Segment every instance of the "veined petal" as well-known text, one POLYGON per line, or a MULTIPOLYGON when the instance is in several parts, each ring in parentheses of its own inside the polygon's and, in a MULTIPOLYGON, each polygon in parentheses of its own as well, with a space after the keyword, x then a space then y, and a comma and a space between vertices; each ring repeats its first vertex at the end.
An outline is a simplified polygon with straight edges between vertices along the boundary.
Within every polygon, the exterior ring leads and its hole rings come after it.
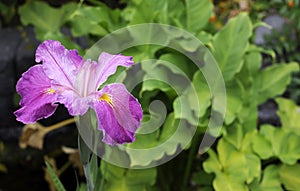
POLYGON ((135 138, 134 135, 135 133, 130 131, 123 127, 119 124, 117 119, 112 108, 107 102, 103 101, 98 101, 98 102, 94 104, 94 109, 98 118, 98 129, 103 131, 103 142, 104 142, 111 145, 127 143, 129 142, 133 142, 135 138))
POLYGON ((14 113, 16 116, 18 121, 20 121, 26 124, 33 123, 42 118, 46 118, 52 115, 55 111, 58 105, 54 104, 56 99, 56 95, 55 90, 51 88, 50 79, 46 75, 43 70, 42 65, 36 65, 32 67, 26 72, 25 72, 17 83, 16 87, 17 91, 22 98, 20 102, 21 108, 14 113))
POLYGON ((89 103, 93 101, 94 97, 95 96, 82 97, 75 93, 71 90, 63 90, 65 91, 61 91, 59 95, 57 97, 57 102, 61 103, 62 104, 67 108, 70 115, 74 116, 78 115, 82 115, 87 112, 88 108, 89 110, 89 103))
POLYGON ((96 73, 95 79, 97 83, 95 84, 96 86, 96 91, 99 87, 99 86, 105 82, 109 76, 115 73, 118 66, 121 66, 128 67, 134 64, 134 63, 131 56, 124 56, 120 54, 118 55, 114 55, 104 52, 102 53, 101 53, 98 59, 98 63, 96 66, 95 71, 95 75, 96 73))
POLYGON ((136 131, 140 126, 142 118, 142 110, 140 105, 138 101, 128 92, 123 84, 116 84, 118 83, 105 86, 99 93, 99 97, 95 103, 91 106, 95 111, 98 118, 98 129, 103 131, 104 136, 103 141, 108 144, 114 145, 115 144, 121 144, 134 141, 134 136, 136 131))
POLYGON ((78 70, 81 66, 83 64, 83 60, 81 56, 79 56, 77 50, 68 50, 63 47, 60 42, 52 40, 46 40, 37 48, 36 55, 36 62, 43 62, 43 67, 46 74, 52 81, 53 85, 61 86, 63 87, 72 89, 75 78, 78 70))

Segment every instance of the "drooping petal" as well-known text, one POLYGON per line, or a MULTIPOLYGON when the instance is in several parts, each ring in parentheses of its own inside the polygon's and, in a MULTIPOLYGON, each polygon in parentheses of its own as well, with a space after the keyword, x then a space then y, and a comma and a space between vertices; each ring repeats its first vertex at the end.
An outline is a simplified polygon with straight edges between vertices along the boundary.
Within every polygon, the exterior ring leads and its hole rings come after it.
POLYGON ((94 107, 96 114, 98 118, 98 129, 103 131, 103 142, 104 142, 111 145, 120 144, 131 142, 133 142, 135 138, 134 137, 134 132, 129 131, 123 127, 119 124, 117 119, 112 108, 109 104, 104 101, 98 101, 98 102, 94 107))
POLYGON ((99 98, 94 103, 91 107, 94 109, 98 118, 98 129, 103 131, 104 136, 103 141, 108 144, 121 144, 134 141, 134 136, 136 131, 140 126, 142 118, 142 110, 140 105, 138 101, 128 92, 123 84, 116 84, 118 83, 105 86, 99 93, 99 98))
POLYGON ((26 124, 33 123, 42 118, 46 118, 52 115, 55 111, 58 105, 54 104, 56 99, 56 95, 55 90, 51 88, 50 79, 46 75, 43 70, 42 65, 35 65, 22 75, 16 86, 17 91, 22 98, 20 102, 21 108, 14 113, 16 116, 18 121, 20 121, 26 124))
POLYGON ((37 48, 36 55, 36 62, 43 62, 43 67, 46 74, 52 81, 53 85, 60 86, 66 89, 72 89, 75 78, 78 70, 81 66, 83 64, 83 60, 81 56, 79 56, 77 50, 68 50, 63 47, 60 42, 52 40, 46 40, 37 48))
POLYGON ((101 53, 98 59, 98 63, 96 66, 95 71, 96 77, 95 75, 96 83, 95 85, 97 89, 98 87, 106 81, 109 76, 115 73, 118 66, 121 66, 128 67, 134 64, 134 63, 131 56, 124 56, 120 54, 118 55, 114 55, 104 52, 102 53, 101 53))

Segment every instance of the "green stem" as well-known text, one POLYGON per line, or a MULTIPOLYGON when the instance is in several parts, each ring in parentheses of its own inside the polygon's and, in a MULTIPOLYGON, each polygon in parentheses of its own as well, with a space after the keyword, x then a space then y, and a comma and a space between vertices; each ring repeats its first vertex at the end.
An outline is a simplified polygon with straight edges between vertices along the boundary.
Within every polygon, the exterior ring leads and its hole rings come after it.
POLYGON ((200 128, 197 128, 196 132, 192 140, 192 144, 191 147, 189 151, 188 160, 186 166, 185 173, 184 171, 183 181, 181 189, 183 191, 189 190, 187 188, 191 170, 194 157, 198 150, 199 145, 201 141, 200 136, 200 131, 198 129, 200 128))

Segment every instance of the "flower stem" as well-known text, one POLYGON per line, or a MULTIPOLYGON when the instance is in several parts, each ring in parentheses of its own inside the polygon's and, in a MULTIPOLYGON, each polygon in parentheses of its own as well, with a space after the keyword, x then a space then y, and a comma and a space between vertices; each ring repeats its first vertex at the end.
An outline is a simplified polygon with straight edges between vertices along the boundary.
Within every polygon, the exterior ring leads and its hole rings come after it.
POLYGON ((188 159, 186 167, 184 174, 183 179, 181 190, 184 191, 188 190, 187 189, 186 187, 188 186, 188 180, 189 180, 192 167, 192 162, 193 164, 194 157, 198 149, 199 145, 201 141, 199 128, 197 128, 196 132, 192 141, 191 147, 189 151, 188 159))
POLYGON ((60 122, 48 127, 48 128, 45 129, 45 133, 47 133, 54 130, 73 123, 75 122, 75 119, 73 118, 71 118, 60 122))

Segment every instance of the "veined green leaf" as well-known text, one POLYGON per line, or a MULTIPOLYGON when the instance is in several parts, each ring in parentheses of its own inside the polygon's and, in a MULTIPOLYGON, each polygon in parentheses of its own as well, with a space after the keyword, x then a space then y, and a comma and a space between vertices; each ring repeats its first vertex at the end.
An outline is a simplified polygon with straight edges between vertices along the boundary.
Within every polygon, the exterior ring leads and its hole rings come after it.
POLYGON ((297 63, 290 63, 288 64, 282 64, 271 66, 260 72, 255 80, 255 87, 258 87, 257 91, 258 97, 257 95, 258 103, 262 103, 267 100, 267 99, 283 93, 289 83, 291 79, 291 73, 296 71, 300 69, 297 63))
POLYGON ((279 115, 282 126, 282 128, 288 131, 291 131, 295 133, 299 136, 300 136, 300 107, 298 106, 291 100, 283 98, 277 98, 276 101, 277 102, 279 106, 279 110, 277 112, 278 116, 279 115))
POLYGON ((222 30, 215 35, 213 41, 213 46, 214 48, 213 53, 218 64, 221 69, 225 81, 231 80, 236 73, 240 71, 243 65, 243 57, 247 49, 249 43, 247 42, 252 34, 252 25, 249 17, 244 12, 236 17, 231 19, 222 30))
POLYGON ((197 33, 208 23, 209 19, 213 12, 213 5, 211 1, 212 0, 185 0, 186 8, 186 16, 187 14, 186 22, 187 30, 195 34, 197 33))
POLYGON ((126 169, 112 165, 107 163, 102 160, 101 163, 101 171, 106 181, 106 183, 104 187, 106 191, 147 191, 149 187, 153 186, 156 180, 156 175, 157 173, 156 168, 140 169, 126 169))
MULTIPOLYGON (((263 125, 260 130, 260 134, 264 136, 264 138, 270 142, 271 143, 272 151, 272 156, 275 156, 279 158, 283 163, 291 165, 295 164, 300 158, 300 151, 299 149, 300 145, 300 141, 299 136, 292 132, 288 132, 282 129, 276 128, 270 125, 263 125)), ((254 147, 254 151, 259 151, 258 147, 254 147)), ((270 154, 268 152, 267 156, 270 154)), ((259 154, 262 156, 265 156, 263 155, 259 154)))
POLYGON ((297 164, 293 165, 282 165, 279 169, 279 173, 280 179, 283 184, 287 190, 295 190, 295 191, 299 189, 300 181, 300 164, 297 164))
POLYGON ((52 180, 55 186, 58 191, 65 191, 65 189, 63 185, 57 176, 53 168, 52 168, 48 162, 45 162, 47 167, 47 169, 52 180))
POLYGON ((35 28, 44 33, 46 33, 50 31, 54 32, 59 31, 60 28, 66 21, 70 16, 76 9, 77 5, 74 3, 69 3, 64 5, 60 8, 54 8, 50 6, 45 2, 37 1, 29 1, 23 5, 19 8, 19 13, 21 17, 21 20, 24 25, 32 24, 35 28))
POLYGON ((278 167, 274 165, 268 165, 265 170, 264 168, 262 180, 258 180, 258 179, 252 182, 249 187, 250 187, 251 191, 265 191, 269 190, 276 191, 283 191, 279 178, 279 176, 278 167))
MULTIPOLYGON (((142 166, 148 165, 163 158, 166 155, 172 155, 176 153, 178 147, 185 148, 189 143, 190 138, 194 135, 195 129, 188 127, 185 120, 179 120, 174 118, 174 114, 170 113, 164 123, 162 127, 153 127, 154 131, 147 134, 137 134, 135 142, 127 145, 126 151, 130 158, 130 165, 134 167, 135 166, 142 166), (143 155, 136 151, 140 149, 148 149, 150 152, 143 152, 143 155)), ((139 131, 143 131, 142 129, 139 131)))

